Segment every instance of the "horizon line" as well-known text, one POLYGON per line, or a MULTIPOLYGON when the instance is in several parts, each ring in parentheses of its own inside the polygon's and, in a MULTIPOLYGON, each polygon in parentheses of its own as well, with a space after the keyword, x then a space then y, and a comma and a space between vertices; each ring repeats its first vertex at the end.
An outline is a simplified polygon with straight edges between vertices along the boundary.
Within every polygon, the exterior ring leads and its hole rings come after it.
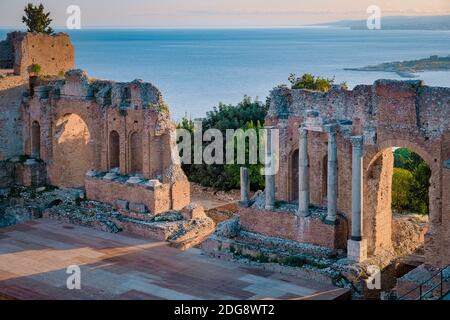
MULTIPOLYGON (((282 28, 328 28, 347 29, 351 29, 350 27, 333 25, 333 24, 343 22, 353 22, 364 21, 364 19, 342 19, 301 25, 238 25, 224 26, 226 25, 218 26, 211 25, 187 26, 122 26, 106 25, 102 26, 94 25, 89 25, 81 28, 84 29, 259 29, 282 28)), ((389 18, 412 18, 435 17, 450 17, 450 13, 443 13, 445 14, 427 15, 394 15, 381 17, 382 19, 389 18)), ((21 25, 0 25, 0 29, 9 29, 18 28, 19 30, 27 28, 21 25)), ((54 29, 67 29, 67 26, 55 26, 54 29)))

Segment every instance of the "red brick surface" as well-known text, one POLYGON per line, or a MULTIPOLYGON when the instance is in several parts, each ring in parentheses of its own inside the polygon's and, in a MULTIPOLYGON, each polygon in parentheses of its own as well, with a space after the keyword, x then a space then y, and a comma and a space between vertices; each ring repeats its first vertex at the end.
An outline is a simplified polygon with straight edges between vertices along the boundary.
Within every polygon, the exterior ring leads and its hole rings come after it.
POLYGON ((339 223, 335 225, 330 225, 325 223, 320 219, 316 217, 301 217, 289 212, 275 212, 262 210, 258 210, 251 208, 241 208, 239 211, 240 222, 242 227, 247 230, 263 234, 268 236, 277 237, 300 242, 324 246, 333 249, 345 248, 347 236, 347 225, 345 220, 339 219, 339 223))

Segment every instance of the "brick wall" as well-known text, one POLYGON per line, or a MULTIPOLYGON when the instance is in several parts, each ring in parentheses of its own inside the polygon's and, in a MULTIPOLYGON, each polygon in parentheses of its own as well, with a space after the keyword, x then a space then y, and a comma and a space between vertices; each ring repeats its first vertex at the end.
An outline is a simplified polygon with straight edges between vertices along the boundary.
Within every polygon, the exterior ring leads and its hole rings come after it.
POLYGON ((8 159, 22 154, 22 134, 23 126, 21 108, 23 99, 23 95, 27 92, 27 86, 25 81, 21 78, 17 76, 8 76, 4 78, 0 78, 0 161, 8 159))
MULTIPOLYGON (((450 246, 443 244, 449 227, 442 222, 450 220, 450 212, 447 203, 449 197, 442 171, 442 163, 450 158, 450 88, 428 87, 420 81, 377 80, 373 85, 360 85, 349 91, 334 87, 329 93, 316 92, 308 90, 292 90, 286 87, 278 87, 273 90, 266 125, 274 125, 280 129, 280 169, 276 179, 276 196, 278 200, 291 201, 295 199, 293 184, 297 181, 293 175, 295 163, 291 160, 298 147, 298 128, 304 121, 308 110, 316 110, 324 122, 339 122, 339 129, 337 135, 338 161, 338 209, 351 223, 351 209, 352 147, 350 141, 352 135, 364 135, 363 186, 364 190, 363 233, 369 244, 369 253, 375 253, 390 248, 391 225, 392 215, 390 209, 392 165, 391 147, 405 147, 418 154, 428 163, 432 172, 430 192, 430 227, 426 239, 427 262, 437 264, 442 257, 441 251, 450 246)), ((317 206, 325 206, 324 192, 325 178, 324 163, 327 151, 327 134, 318 132, 309 132, 308 141, 310 168, 310 201, 317 206)), ((446 259, 450 259, 450 251, 446 253, 446 259)), ((275 220, 274 225, 282 223, 275 220)))
POLYGON ((161 184, 156 187, 151 187, 147 186, 143 183, 133 184, 117 181, 111 181, 100 178, 87 176, 85 182, 85 186, 87 198, 93 200, 106 203, 115 204, 117 200, 124 200, 130 203, 145 205, 148 210, 153 214, 160 214, 172 210, 180 210, 190 204, 190 193, 189 182, 180 181, 172 185, 168 184, 161 184))
POLYGON ((339 219, 338 225, 333 225, 325 224, 319 217, 300 217, 290 212, 276 212, 261 210, 257 210, 253 208, 241 208, 239 211, 240 222, 242 227, 247 230, 269 236, 282 238, 305 243, 324 246, 333 249, 346 248, 347 230, 347 222, 343 219, 339 219))
POLYGON ((41 74, 46 75, 62 75, 67 71, 75 67, 74 47, 73 46, 68 35, 60 33, 52 36, 41 34, 26 33, 21 37, 16 37, 16 43, 14 43, 15 53, 15 57, 14 70, 17 75, 28 75, 29 67, 34 64, 39 64, 41 67, 41 74))
POLYGON ((151 213, 158 214, 166 212, 171 209, 170 198, 169 194, 170 190, 170 186, 166 185, 161 185, 159 189, 152 190, 141 184, 136 184, 136 185, 104 180, 88 177, 86 177, 85 184, 86 194, 88 199, 113 204, 118 200, 125 200, 133 203, 144 204, 151 213))

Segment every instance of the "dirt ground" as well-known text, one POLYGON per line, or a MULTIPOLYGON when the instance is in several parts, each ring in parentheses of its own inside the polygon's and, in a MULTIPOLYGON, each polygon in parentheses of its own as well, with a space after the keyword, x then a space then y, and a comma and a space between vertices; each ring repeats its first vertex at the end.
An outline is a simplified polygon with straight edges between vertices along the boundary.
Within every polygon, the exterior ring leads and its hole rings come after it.
POLYGON ((225 205, 231 203, 236 202, 240 200, 240 190, 223 191, 219 191, 215 189, 201 186, 201 185, 195 183, 191 183, 191 201, 201 205, 207 210, 225 205))
POLYGON ((240 199, 240 190, 223 191, 219 191, 212 188, 207 188, 195 183, 191 183, 191 201, 204 207, 207 215, 217 224, 232 218, 234 214, 238 209, 238 202, 240 199))

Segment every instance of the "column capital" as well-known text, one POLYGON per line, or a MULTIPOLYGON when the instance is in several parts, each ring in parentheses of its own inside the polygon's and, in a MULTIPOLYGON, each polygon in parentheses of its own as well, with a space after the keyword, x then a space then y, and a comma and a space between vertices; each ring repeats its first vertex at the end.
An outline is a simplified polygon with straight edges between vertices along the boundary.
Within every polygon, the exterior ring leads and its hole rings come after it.
POLYGON ((320 115, 319 111, 310 109, 308 110, 306 110, 305 114, 307 118, 316 118, 320 116, 320 115))
POLYGON ((298 129, 299 133, 301 138, 306 138, 308 134, 308 130, 303 126, 300 126, 298 129))
POLYGON ((338 124, 334 123, 330 124, 325 124, 323 127, 325 132, 329 134, 336 135, 337 131, 339 127, 338 124))
POLYGON ((352 136, 351 139, 352 146, 355 148, 357 148, 361 149, 363 146, 364 139, 363 136, 352 136))

